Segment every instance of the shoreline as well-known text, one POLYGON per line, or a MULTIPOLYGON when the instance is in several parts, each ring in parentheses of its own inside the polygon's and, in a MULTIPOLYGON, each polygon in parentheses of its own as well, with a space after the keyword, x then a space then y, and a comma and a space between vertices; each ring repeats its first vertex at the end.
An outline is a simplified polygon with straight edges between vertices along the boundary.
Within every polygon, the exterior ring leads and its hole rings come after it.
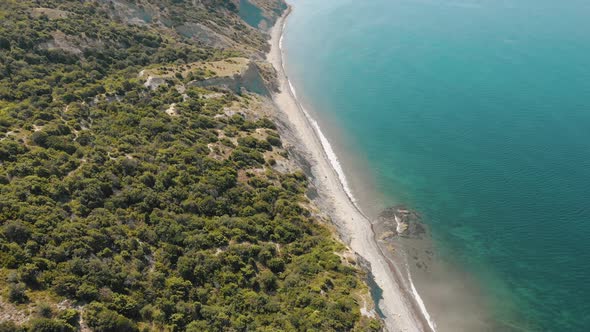
POLYGON ((273 94, 273 100, 286 118, 290 128, 303 147, 306 157, 311 165, 314 181, 327 208, 329 214, 337 225, 342 236, 346 238, 346 244, 355 252, 368 262, 375 282, 382 291, 382 299, 376 304, 384 316, 385 328, 390 331, 435 331, 435 325, 427 311, 409 275, 405 278, 399 269, 383 252, 377 241, 371 220, 360 209, 352 193, 337 157, 327 139, 323 134, 318 124, 309 114, 298 101, 296 92, 286 74, 283 62, 282 41, 287 18, 291 11, 291 6, 277 21, 271 31, 271 50, 267 55, 267 61, 273 65, 277 72, 280 92, 273 94))

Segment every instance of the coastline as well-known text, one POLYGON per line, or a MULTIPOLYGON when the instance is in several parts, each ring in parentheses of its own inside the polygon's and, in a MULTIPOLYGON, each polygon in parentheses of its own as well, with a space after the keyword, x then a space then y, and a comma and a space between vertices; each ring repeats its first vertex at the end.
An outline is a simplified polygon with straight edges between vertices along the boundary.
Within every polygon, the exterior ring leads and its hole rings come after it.
POLYGON ((412 282, 411 278, 404 276, 396 264, 386 257, 377 242, 371 221, 361 210, 357 204, 338 160, 327 139, 322 133, 318 124, 301 105, 297 99, 296 93, 288 78, 284 69, 282 48, 283 32, 291 8, 289 8, 282 17, 278 19, 271 31, 271 50, 267 56, 267 61, 273 65, 277 72, 280 92, 274 94, 273 99, 287 121, 303 150, 306 159, 310 162, 315 184, 319 190, 323 205, 336 224, 347 245, 370 264, 370 271, 378 287, 382 290, 381 299, 377 304, 384 317, 385 328, 390 331, 435 331, 435 326, 412 282))

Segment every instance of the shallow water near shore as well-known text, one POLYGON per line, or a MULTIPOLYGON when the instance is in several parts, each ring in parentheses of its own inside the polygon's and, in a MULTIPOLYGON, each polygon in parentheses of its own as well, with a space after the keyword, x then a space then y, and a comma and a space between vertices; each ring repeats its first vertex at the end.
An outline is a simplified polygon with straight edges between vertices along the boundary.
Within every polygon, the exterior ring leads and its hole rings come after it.
POLYGON ((492 1, 476 0, 447 1, 345 0, 292 0, 294 8, 285 32, 284 45, 287 72, 303 103, 318 122, 337 153, 355 197, 368 215, 375 218, 382 208, 401 203, 419 212, 433 239, 403 240, 393 244, 404 248, 416 286, 441 330, 587 331, 590 327, 590 286, 586 285, 590 274, 590 210, 587 203, 590 198, 590 74, 587 57, 590 52, 590 4, 577 0, 570 2, 519 0, 492 1), (419 268, 428 259, 430 271, 419 268))

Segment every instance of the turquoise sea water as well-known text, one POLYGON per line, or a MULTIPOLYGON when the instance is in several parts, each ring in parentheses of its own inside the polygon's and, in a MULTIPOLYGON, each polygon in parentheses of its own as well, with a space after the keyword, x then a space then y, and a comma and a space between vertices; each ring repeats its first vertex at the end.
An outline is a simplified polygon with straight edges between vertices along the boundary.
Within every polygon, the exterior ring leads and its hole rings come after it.
POLYGON ((291 0, 295 9, 289 20, 284 39, 287 71, 299 94, 324 126, 337 126, 347 139, 339 146, 363 159, 378 191, 388 201, 406 204, 420 211, 431 229, 440 252, 477 277, 493 304, 495 318, 515 330, 536 331, 590 331, 590 0, 523 0, 291 0))

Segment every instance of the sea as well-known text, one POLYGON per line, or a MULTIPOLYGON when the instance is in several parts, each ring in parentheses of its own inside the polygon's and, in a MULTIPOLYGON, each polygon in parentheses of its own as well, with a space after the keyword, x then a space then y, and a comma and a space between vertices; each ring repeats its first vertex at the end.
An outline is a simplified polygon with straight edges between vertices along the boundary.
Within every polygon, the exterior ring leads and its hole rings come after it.
POLYGON ((402 205, 417 212, 428 231, 436 264, 444 264, 449 273, 421 272, 431 276, 417 278, 416 287, 439 331, 590 331, 590 0, 288 0, 293 10, 287 22, 282 43, 286 72, 300 100, 326 136, 337 155, 354 197, 369 216, 377 216, 386 207, 402 205), (479 326, 464 322, 481 319, 479 326))

